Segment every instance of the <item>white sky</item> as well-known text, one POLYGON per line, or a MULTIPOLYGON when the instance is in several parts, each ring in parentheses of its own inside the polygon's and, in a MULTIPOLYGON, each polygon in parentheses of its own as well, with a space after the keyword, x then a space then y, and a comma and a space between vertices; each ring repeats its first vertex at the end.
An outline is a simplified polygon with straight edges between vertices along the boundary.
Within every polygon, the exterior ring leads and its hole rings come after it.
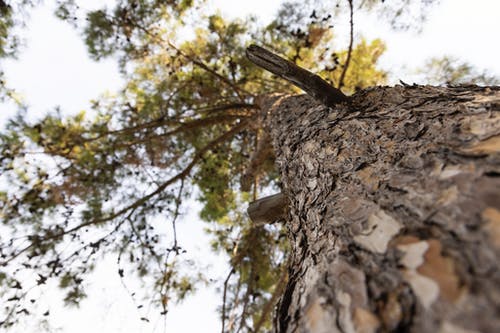
MULTIPOLYGON (((84 44, 76 32, 54 18, 50 10, 42 8, 34 12, 30 21, 27 36, 27 47, 21 54, 18 61, 4 61, 2 65, 6 73, 8 83, 22 94, 30 107, 29 116, 34 118, 58 105, 64 110, 74 113, 89 107, 88 101, 106 91, 114 91, 120 87, 121 81, 116 64, 111 60, 96 63, 88 59, 84 44)), ((398 73, 403 65, 412 68, 422 65, 427 57, 449 55, 456 56, 500 76, 500 44, 497 36, 500 31, 500 0, 442 0, 442 4, 432 12, 421 34, 395 33, 384 27, 380 20, 365 18, 355 23, 365 36, 371 38, 381 37, 389 47, 382 60, 383 66, 398 73)), ((151 323, 144 323, 138 319, 145 314, 137 311, 136 307, 120 283, 117 273, 117 268, 114 260, 108 260, 92 279, 96 281, 89 292, 90 298, 84 301, 79 310, 69 310, 61 308, 56 300, 50 300, 51 318, 55 327, 61 327, 60 332, 163 332, 163 322, 156 323, 153 316, 151 323)), ((215 294, 213 289, 200 290, 199 295, 169 312, 166 332, 220 332, 220 321, 214 310, 220 303, 220 296, 215 294)), ((224 269, 224 258, 218 257, 209 258, 203 255, 208 241, 201 231, 203 224, 197 220, 195 211, 190 208, 191 212, 180 226, 179 234, 183 244, 194 257, 199 256, 206 262, 212 262, 216 266, 212 276, 219 279, 224 269)), ((261 17, 265 20, 271 18, 280 1, 266 0, 236 1, 226 0, 214 0, 215 6, 232 17, 252 13, 261 17)), ((0 128, 8 115, 13 113, 12 105, 0 105, 0 128)), ((413 77, 401 74, 397 76, 410 84, 413 77)), ((346 29, 346 22, 335 22, 338 29, 346 29)), ((100 0, 86 1, 88 6, 102 3, 100 0)), ((33 327, 25 327, 24 332, 34 331, 33 327)))

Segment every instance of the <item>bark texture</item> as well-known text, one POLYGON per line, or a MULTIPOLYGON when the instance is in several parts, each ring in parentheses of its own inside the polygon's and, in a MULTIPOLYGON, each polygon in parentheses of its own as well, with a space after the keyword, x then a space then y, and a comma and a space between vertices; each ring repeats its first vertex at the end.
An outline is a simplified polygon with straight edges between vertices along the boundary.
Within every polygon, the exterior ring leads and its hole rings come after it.
POLYGON ((329 109, 305 95, 282 97, 275 102, 269 113, 268 123, 288 205, 287 226, 292 249, 288 285, 277 309, 275 327, 277 332, 470 332, 500 332, 500 273, 499 269, 500 239, 500 87, 483 88, 474 86, 446 88, 423 86, 375 87, 356 94, 350 104, 329 109))

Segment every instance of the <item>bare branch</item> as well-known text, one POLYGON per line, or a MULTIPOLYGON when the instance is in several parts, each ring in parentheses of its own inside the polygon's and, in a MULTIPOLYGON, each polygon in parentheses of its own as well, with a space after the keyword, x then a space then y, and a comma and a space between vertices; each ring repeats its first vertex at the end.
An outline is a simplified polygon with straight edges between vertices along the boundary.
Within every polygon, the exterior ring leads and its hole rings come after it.
POLYGON ((290 82, 303 90, 312 97, 328 107, 332 107, 339 103, 344 102, 350 99, 336 88, 332 86, 320 77, 303 68, 300 67, 290 61, 283 58, 263 48, 256 45, 250 45, 246 51, 248 59, 258 66, 290 82))
POLYGON ((281 192, 279 193, 261 198, 250 203, 247 209, 248 214, 255 226, 261 226, 267 224, 271 224, 284 217, 286 213, 287 207, 287 200, 285 195, 281 192))
POLYGON ((176 254, 179 254, 179 249, 177 240, 176 221, 179 215, 179 208, 181 204, 181 199, 184 186, 184 179, 181 179, 181 183, 176 200, 175 204, 176 206, 173 219, 172 222, 173 233, 174 241, 173 249, 176 254))
POLYGON ((235 269, 233 267, 225 280, 223 292, 222 315, 221 313, 222 324, 222 328, 221 333, 224 333, 225 331, 225 327, 226 307, 226 301, 227 289, 229 281, 229 280, 234 273, 235 273, 235 269))
POLYGON ((344 83, 345 76, 347 72, 350 62, 352 53, 353 43, 353 28, 354 30, 353 21, 353 2, 352 0, 348 0, 350 12, 350 39, 348 51, 346 61, 343 67, 343 70, 340 77, 338 84, 338 89, 340 89, 343 87, 344 83))
POLYGON ((259 106, 255 104, 243 103, 234 103, 232 104, 218 105, 204 109, 197 109, 197 111, 205 113, 212 113, 237 109, 259 109, 259 106))

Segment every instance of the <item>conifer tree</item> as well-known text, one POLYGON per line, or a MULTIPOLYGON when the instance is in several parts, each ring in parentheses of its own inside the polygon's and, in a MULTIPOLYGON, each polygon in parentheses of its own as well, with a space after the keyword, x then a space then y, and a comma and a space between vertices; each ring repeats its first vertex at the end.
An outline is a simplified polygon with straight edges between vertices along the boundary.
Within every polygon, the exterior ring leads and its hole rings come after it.
MULTIPOLYGON (((173 301, 181 300, 204 281, 201 272, 185 274, 182 244, 177 241, 174 228, 188 197, 195 196, 203 205, 200 215, 213 237, 212 250, 227 253, 232 270, 221 284, 223 299, 221 307, 223 325, 227 331, 270 329, 272 309, 285 287, 288 245, 282 225, 253 225, 243 211, 263 191, 281 188, 275 164, 275 156, 264 124, 269 105, 265 103, 272 95, 301 93, 298 88, 253 65, 245 56, 245 50, 252 42, 264 46, 317 74, 347 94, 385 83, 388 74, 376 66, 386 47, 382 40, 367 40, 351 31, 349 47, 337 44, 334 19, 350 20, 350 27, 354 30, 353 13, 363 10, 377 11, 396 28, 406 29, 416 1, 407 0, 392 6, 372 1, 317 1, 285 3, 271 23, 261 27, 256 18, 227 19, 220 14, 209 12, 202 0, 161 1, 155 0, 119 0, 113 8, 105 8, 85 13, 74 0, 59 1, 56 14, 81 31, 91 57, 96 60, 115 56, 126 83, 118 95, 96 98, 91 111, 66 117, 57 110, 34 123, 28 122, 22 110, 0 133, 1 204, 0 273, 0 296, 6 305, 0 326, 10 327, 23 314, 31 313, 30 292, 32 286, 42 289, 47 279, 58 279, 69 304, 77 304, 86 296, 84 282, 104 252, 115 252, 120 266, 118 273, 122 277, 135 274, 151 284, 144 295, 165 315, 173 301), (154 229, 151 222, 161 218, 173 225, 169 238, 154 229), (19 277, 23 274, 32 274, 31 286, 19 277), (85 23, 73 19, 85 15, 85 23)), ((14 24, 12 3, 0 1, 0 57, 8 56, 15 47, 11 28, 14 24)), ((417 16, 424 17, 428 7, 423 6, 417 16)))

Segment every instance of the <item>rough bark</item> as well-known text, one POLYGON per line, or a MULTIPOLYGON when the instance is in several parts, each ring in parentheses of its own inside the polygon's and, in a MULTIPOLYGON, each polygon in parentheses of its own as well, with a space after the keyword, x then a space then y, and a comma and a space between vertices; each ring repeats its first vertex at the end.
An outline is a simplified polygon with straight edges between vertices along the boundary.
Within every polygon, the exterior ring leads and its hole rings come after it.
POLYGON ((500 332, 500 273, 498 268, 500 248, 500 88, 462 87, 397 86, 367 89, 355 95, 351 103, 339 105, 334 109, 323 106, 307 95, 283 97, 273 104, 267 120, 289 208, 286 220, 291 247, 291 261, 288 284, 277 309, 275 329, 280 332, 500 332))

